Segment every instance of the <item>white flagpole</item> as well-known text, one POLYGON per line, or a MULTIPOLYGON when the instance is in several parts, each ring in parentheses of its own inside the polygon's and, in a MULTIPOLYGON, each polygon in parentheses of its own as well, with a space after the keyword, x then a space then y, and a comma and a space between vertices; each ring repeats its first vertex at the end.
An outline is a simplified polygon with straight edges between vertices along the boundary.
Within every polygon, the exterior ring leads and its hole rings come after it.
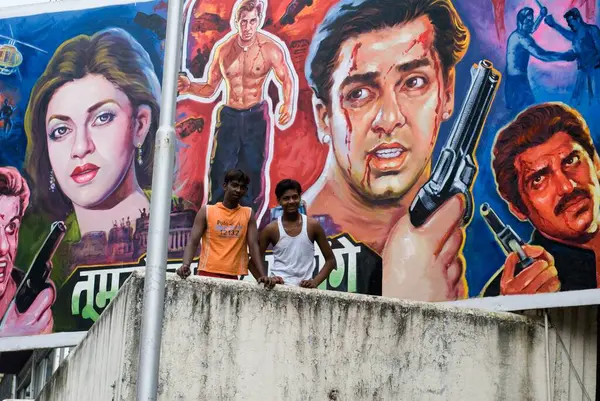
POLYGON ((137 401, 155 401, 157 397, 159 367, 164 301, 166 270, 168 251, 167 244, 169 235, 171 202, 175 156, 175 115, 177 92, 177 81, 182 49, 183 0, 168 0, 167 28, 162 86, 162 97, 160 115, 160 124, 156 135, 149 228, 141 331, 139 345, 139 359, 137 381, 137 401))

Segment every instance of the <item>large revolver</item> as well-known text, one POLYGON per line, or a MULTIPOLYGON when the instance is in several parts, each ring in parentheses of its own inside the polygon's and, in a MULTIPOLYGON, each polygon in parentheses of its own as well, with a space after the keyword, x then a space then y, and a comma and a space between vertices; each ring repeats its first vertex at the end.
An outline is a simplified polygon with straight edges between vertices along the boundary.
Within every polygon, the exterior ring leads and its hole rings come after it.
POLYGON ((453 126, 446 143, 441 152, 430 178, 419 190, 409 209, 411 223, 416 227, 421 226, 440 206, 454 195, 461 194, 465 196, 467 204, 463 220, 463 226, 467 224, 473 216, 473 200, 471 190, 477 171, 477 166, 475 162, 475 151, 494 98, 500 82, 501 74, 493 67, 492 63, 486 60, 482 60, 471 69, 471 84, 461 110, 453 126))

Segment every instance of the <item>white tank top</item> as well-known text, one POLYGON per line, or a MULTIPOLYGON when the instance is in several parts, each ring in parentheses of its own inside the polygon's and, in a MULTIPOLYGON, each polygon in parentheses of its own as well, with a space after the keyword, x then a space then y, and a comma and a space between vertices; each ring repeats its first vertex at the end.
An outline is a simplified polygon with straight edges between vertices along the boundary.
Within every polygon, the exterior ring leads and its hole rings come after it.
POLYGON ((301 281, 311 279, 315 267, 314 244, 308 237, 307 226, 307 217, 301 214, 302 222, 302 230, 297 236, 292 237, 287 234, 282 224, 282 217, 278 217, 279 240, 273 249, 274 263, 270 274, 283 277, 285 284, 298 286, 301 281))

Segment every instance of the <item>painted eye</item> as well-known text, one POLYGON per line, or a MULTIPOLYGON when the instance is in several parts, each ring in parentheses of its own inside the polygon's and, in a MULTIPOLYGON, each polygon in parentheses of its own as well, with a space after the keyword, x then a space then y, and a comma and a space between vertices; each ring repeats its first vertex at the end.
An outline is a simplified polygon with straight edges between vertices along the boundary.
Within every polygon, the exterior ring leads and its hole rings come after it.
POLYGON ((571 156, 566 159, 565 160, 564 164, 568 166, 574 165, 575 164, 579 161, 579 157, 575 155, 574 155, 572 156, 571 156))
POLYGON ((115 117, 115 114, 111 112, 104 112, 99 115, 98 115, 94 121, 93 125, 96 126, 101 126, 109 123, 113 121, 115 117))
POLYGON ((367 89, 361 88, 353 90, 349 93, 348 98, 350 100, 362 100, 366 99, 369 95, 370 93, 367 89))
POLYGON ((408 79, 405 83, 405 85, 409 90, 418 89, 422 88, 423 87, 427 84, 427 82, 426 78, 419 76, 415 77, 413 77, 408 79))
POLYGON ((538 175, 534 177, 533 177, 531 181, 531 187, 535 189, 536 189, 540 188, 543 184, 545 180, 545 176, 543 175, 538 175))
POLYGON ((14 234, 16 230, 17 227, 15 223, 13 222, 11 222, 6 228, 5 230, 7 234, 14 234))
POLYGON ((50 139, 54 140, 58 140, 67 135, 70 131, 70 129, 66 126, 60 126, 55 128, 51 131, 49 135, 50 139))

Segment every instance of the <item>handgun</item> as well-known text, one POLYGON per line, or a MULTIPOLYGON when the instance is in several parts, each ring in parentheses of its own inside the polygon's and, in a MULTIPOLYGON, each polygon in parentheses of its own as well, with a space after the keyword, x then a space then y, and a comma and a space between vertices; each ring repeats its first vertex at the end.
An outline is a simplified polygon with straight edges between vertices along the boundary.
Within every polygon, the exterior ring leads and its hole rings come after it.
POLYGON ((523 248, 525 244, 515 231, 509 225, 505 225, 500 219, 488 203, 483 203, 480 207, 480 212, 482 216, 500 244, 504 252, 507 256, 514 251, 518 256, 520 260, 515 268, 515 274, 519 273, 524 269, 534 263, 534 261, 531 257, 527 256, 523 248))
POLYGON ((52 223, 50 232, 37 254, 19 287, 16 293, 15 300, 16 307, 18 312, 22 313, 26 312, 40 292, 42 292, 47 286, 46 282, 51 272, 47 266, 47 262, 50 262, 56 250, 60 244, 66 232, 66 225, 61 221, 52 223))
POLYGON ((460 112, 452 128, 449 136, 441 152, 430 178, 419 190, 409 209, 411 223, 416 227, 420 226, 443 204, 454 195, 463 194, 466 200, 466 208, 463 218, 462 224, 466 225, 471 220, 473 213, 473 200, 471 190, 477 171, 477 166, 475 162, 475 151, 494 98, 500 82, 501 75, 488 60, 481 60, 478 64, 474 64, 471 70, 471 83, 460 112))
POLYGON ((42 246, 38 252, 25 276, 18 287, 14 297, 11 301, 0 321, 0 332, 5 324, 6 318, 14 303, 19 314, 27 311, 36 298, 48 285, 46 282, 51 272, 48 268, 48 262, 50 262, 56 250, 60 244, 66 232, 66 226, 63 221, 58 221, 51 224, 51 229, 42 246))

